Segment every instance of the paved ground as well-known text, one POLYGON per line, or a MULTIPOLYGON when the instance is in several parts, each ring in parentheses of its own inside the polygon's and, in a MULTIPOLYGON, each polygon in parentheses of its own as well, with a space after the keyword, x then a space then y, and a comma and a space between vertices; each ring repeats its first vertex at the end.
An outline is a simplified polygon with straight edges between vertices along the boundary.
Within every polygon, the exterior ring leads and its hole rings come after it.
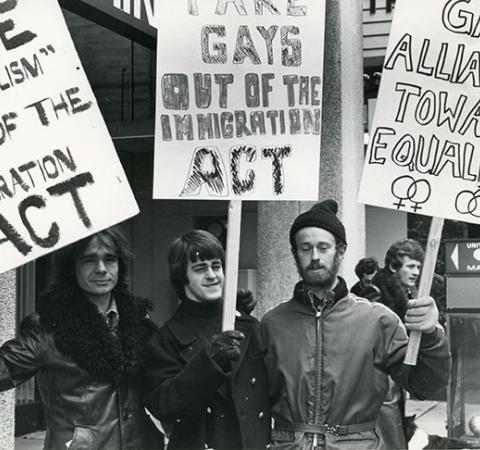
POLYGON ((435 434, 443 437, 447 437, 447 406, 446 402, 434 401, 422 401, 408 400, 406 407, 406 416, 414 414, 416 415, 416 421, 417 426, 429 434, 435 434))
MULTIPOLYGON (((416 414, 417 418, 416 422, 419 427, 429 434, 436 434, 442 436, 447 436, 446 423, 447 417, 446 406, 446 402, 430 401, 422 401, 408 400, 407 405, 407 415, 416 414)), ((38 432, 15 438, 15 450, 41 450, 43 447, 44 432, 38 432)))

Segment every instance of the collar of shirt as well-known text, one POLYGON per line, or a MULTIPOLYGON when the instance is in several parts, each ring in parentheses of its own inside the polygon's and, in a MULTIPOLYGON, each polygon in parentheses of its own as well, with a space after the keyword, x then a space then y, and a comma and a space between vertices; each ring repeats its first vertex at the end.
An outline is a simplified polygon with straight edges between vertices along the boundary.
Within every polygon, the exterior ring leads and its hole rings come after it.
POLYGON ((112 297, 111 301, 109 305, 109 306, 103 315, 106 320, 108 321, 108 318, 111 312, 113 312, 113 314, 117 319, 119 314, 118 312, 117 305, 115 300, 112 295, 112 297))

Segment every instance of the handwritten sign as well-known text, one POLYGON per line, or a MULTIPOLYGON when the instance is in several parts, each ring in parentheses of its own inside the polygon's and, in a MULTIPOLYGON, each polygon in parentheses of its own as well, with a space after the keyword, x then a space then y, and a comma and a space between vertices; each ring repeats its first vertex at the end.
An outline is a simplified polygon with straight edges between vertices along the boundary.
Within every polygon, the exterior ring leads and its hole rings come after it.
POLYGON ((427 215, 469 222, 480 223, 480 54, 478 43, 480 32, 480 10, 476 2, 465 0, 399 0, 396 4, 395 14, 382 74, 381 84, 367 151, 359 198, 364 203, 427 215))
POLYGON ((319 173, 325 1, 306 2, 301 0, 234 0, 176 1, 160 0, 155 14, 158 19, 156 132, 154 174, 154 198, 276 200, 313 200, 317 198, 319 173))
POLYGON ((8 270, 136 214, 138 209, 76 52, 58 4, 55 0, 12 0, 0 2, 0 53, 1 57, 0 78, 0 272, 8 270))

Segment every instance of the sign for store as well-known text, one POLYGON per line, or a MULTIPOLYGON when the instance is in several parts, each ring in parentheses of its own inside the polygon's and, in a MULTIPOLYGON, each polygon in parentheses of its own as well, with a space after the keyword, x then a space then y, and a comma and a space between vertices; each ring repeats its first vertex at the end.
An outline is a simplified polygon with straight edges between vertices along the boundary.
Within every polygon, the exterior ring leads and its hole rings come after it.
POLYGON ((366 156, 359 197, 359 201, 372 205, 432 216, 476 223, 480 223, 480 54, 478 47, 480 15, 476 3, 465 0, 402 0, 396 2, 395 16, 385 59, 378 98, 366 156))
POLYGON ((176 1, 160 0, 157 4, 158 31, 156 121, 154 175, 154 198, 241 200, 314 200, 318 197, 321 119, 325 2, 277 1, 246 2, 239 0, 176 1))
POLYGON ((3 2, 0 11, 0 55, 2 62, 0 79, 0 273, 11 269, 132 216, 138 212, 136 203, 91 89, 72 42, 57 0, 23 0, 16 2, 3 2))
POLYGON ((465 241, 449 241, 445 242, 446 262, 445 272, 451 274, 471 274, 480 273, 480 240, 475 240, 465 241))

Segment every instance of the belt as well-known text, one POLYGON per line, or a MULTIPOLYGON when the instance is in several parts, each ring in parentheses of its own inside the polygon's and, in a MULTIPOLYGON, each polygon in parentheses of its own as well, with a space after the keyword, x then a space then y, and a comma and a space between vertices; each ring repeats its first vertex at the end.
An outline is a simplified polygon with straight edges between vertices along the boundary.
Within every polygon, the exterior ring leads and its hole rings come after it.
POLYGON ((353 433, 371 430, 375 429, 375 421, 366 423, 347 425, 310 424, 306 423, 294 423, 286 422, 276 419, 275 422, 275 429, 279 430, 319 434, 324 434, 345 435, 353 433))

